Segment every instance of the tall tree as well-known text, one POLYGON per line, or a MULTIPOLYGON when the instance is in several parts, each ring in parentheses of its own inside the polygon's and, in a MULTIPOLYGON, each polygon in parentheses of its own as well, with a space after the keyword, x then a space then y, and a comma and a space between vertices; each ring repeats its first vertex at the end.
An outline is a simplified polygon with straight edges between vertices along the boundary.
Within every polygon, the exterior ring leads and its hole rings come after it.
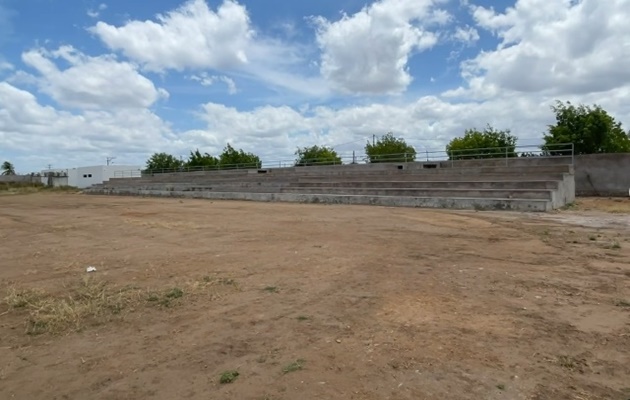
POLYGON ((552 108, 556 117, 556 123, 549 126, 548 133, 544 136, 545 144, 544 149, 553 154, 562 152, 558 145, 563 144, 573 143, 575 154, 611 153, 630 152, 630 134, 623 130, 621 123, 617 121, 598 105, 590 106, 579 105, 575 106, 569 102, 563 103, 559 101, 552 108))
POLYGON ((446 145, 446 151, 450 160, 465 159, 474 159, 507 157, 517 157, 515 150, 517 137, 510 134, 510 130, 497 130, 488 124, 484 130, 470 129, 466 130, 463 137, 454 138, 446 145))
POLYGON ((14 166, 11 162, 7 161, 4 161, 0 168, 2 171, 1 175, 7 176, 8 175, 14 175, 16 174, 14 166))
POLYGON ((217 167, 219 164, 219 160, 215 157, 214 157, 207 153, 207 152, 202 154, 198 149, 195 152, 191 151, 188 161, 186 163, 186 167, 207 168, 217 167))
POLYGON ((233 168, 246 169, 256 169, 261 167, 261 161, 259 157, 252 153, 245 153, 242 149, 238 150, 234 149, 228 142, 223 152, 219 157, 219 164, 222 169, 229 169, 233 168))
POLYGON ((323 146, 314 145, 309 147, 299 148, 298 149, 295 154, 298 157, 295 163, 296 166, 321 165, 337 165, 342 164, 341 158, 333 149, 323 146))
POLYGON ((146 165, 146 169, 151 172, 161 172, 164 170, 172 170, 181 168, 183 166, 183 162, 175 156, 165 153, 155 153, 147 160, 146 165))
POLYGON ((392 132, 390 132, 378 139, 373 143, 368 142, 365 147, 366 154, 370 163, 395 162, 401 162, 414 161, 416 156, 416 151, 412 146, 407 144, 403 138, 396 138, 392 132))

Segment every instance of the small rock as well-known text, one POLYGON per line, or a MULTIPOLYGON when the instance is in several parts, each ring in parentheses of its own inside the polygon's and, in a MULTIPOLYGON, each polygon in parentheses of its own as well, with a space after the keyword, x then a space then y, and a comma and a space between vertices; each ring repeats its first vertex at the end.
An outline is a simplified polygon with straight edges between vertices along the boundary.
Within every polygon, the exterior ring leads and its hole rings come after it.
POLYGON ((341 339, 336 339, 337 344, 338 343, 341 343, 342 342, 341 339))

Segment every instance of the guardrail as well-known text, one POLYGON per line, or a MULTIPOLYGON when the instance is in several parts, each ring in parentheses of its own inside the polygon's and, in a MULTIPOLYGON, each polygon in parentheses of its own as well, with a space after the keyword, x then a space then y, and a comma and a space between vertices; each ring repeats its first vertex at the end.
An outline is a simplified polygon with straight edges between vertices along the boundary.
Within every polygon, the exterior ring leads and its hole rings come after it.
POLYGON ((141 177, 142 175, 142 171, 140 170, 129 170, 125 171, 115 171, 114 173, 114 177, 117 178, 126 178, 141 177))
POLYGON ((351 154, 341 154, 337 160, 324 159, 293 160, 264 161, 257 163, 230 164, 201 166, 183 166, 179 168, 125 171, 116 171, 115 177, 119 178, 140 177, 145 174, 180 173, 185 172, 208 171, 254 169, 268 169, 294 167, 346 165, 353 164, 388 163, 427 162, 442 162, 447 161, 451 162, 451 166, 455 166, 458 161, 486 159, 505 159, 506 165, 509 165, 509 159, 528 157, 565 157, 570 160, 570 164, 574 165, 574 146, 571 142, 565 144, 543 145, 529 145, 483 148, 460 150, 431 150, 427 149, 413 153, 400 153, 371 156, 364 154, 357 156, 355 151, 351 154))

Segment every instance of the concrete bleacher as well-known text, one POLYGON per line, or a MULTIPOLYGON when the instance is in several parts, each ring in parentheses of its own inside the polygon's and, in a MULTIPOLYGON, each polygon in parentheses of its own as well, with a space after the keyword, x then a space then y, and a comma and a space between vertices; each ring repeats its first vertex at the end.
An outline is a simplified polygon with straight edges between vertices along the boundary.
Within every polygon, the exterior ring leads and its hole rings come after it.
POLYGON ((574 173, 570 158, 556 157, 496 159, 428 162, 366 164, 239 170, 209 171, 146 174, 138 178, 116 178, 85 190, 90 194, 151 196, 237 200, 300 202, 309 203, 347 204, 489 210, 547 211, 561 207, 574 201, 575 195, 574 173))

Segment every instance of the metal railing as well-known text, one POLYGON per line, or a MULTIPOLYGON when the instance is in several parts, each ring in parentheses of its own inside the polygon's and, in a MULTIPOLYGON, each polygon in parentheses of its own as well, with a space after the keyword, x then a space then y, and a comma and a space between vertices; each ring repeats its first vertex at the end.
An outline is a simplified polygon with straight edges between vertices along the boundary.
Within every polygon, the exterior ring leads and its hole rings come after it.
POLYGON ((491 159, 504 159, 507 166, 512 159, 538 157, 542 158, 563 157, 570 159, 570 164, 574 165, 574 145, 571 143, 549 145, 528 145, 457 150, 433 150, 427 149, 413 153, 401 153, 370 156, 364 153, 341 154, 338 159, 314 159, 302 160, 291 159, 262 161, 258 163, 249 163, 222 165, 196 166, 182 166, 177 168, 163 169, 123 171, 115 171, 115 177, 125 178, 156 174, 232 170, 265 169, 296 167, 329 166, 359 164, 388 163, 429 162, 448 162, 452 168, 464 161, 491 159))
POLYGON ((126 178, 141 177, 142 175, 142 171, 140 170, 126 170, 122 171, 115 171, 114 173, 114 177, 117 178, 126 178))

